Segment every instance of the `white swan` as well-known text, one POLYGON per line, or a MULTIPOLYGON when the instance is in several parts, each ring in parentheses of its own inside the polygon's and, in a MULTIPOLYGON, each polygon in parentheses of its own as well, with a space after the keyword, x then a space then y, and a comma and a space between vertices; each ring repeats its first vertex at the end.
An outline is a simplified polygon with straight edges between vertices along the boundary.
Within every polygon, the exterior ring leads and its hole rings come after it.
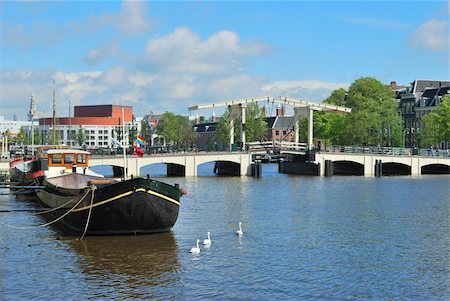
POLYGON ((211 241, 210 232, 207 232, 207 234, 208 238, 206 239, 204 239, 203 244, 203 245, 208 246, 212 245, 211 244, 211 241))
POLYGON ((236 232, 237 235, 239 236, 243 236, 242 226, 241 228, 242 223, 240 221, 239 224, 239 228, 236 232))
POLYGON ((192 247, 190 251, 189 252, 194 254, 198 254, 200 253, 199 242, 201 240, 197 239, 196 243, 196 247, 192 247))

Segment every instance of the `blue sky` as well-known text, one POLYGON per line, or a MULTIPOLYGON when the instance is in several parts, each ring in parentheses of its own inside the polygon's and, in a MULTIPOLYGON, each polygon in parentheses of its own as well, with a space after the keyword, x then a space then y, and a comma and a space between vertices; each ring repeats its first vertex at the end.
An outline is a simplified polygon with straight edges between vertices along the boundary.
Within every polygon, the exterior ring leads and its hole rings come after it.
POLYGON ((35 97, 40 118, 51 114, 52 82, 56 80, 57 116, 69 116, 69 100, 72 105, 111 104, 133 105, 135 116, 169 111, 188 116, 187 106, 223 100, 267 96, 273 97, 286 96, 321 102, 340 86, 346 88, 356 79, 363 76, 372 76, 387 84, 391 81, 406 85, 416 79, 432 79, 449 80, 449 27, 448 21, 450 6, 448 1, 288 1, 284 2, 254 1, 169 1, 36 1, 1 1, 0 6, 0 114, 11 120, 16 113, 18 120, 25 120, 31 94, 35 97))

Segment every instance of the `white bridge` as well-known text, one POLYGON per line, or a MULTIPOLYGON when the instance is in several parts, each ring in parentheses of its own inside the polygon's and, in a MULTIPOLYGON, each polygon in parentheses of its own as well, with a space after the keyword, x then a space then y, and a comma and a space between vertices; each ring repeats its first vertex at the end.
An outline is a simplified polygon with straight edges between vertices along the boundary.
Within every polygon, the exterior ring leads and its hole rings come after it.
POLYGON ((437 168, 450 170, 450 157, 418 156, 402 156, 398 155, 366 154, 331 153, 319 153, 315 155, 315 162, 320 164, 320 175, 326 175, 326 161, 332 162, 336 167, 339 163, 342 166, 348 165, 359 166, 362 174, 360 175, 369 176, 377 176, 378 171, 376 170, 377 166, 381 166, 382 170, 391 170, 392 173, 398 172, 407 175, 419 175, 424 174, 427 169, 433 168, 437 168))
POLYGON ((147 155, 143 157, 138 157, 134 156, 126 158, 125 162, 123 157, 117 156, 112 157, 108 156, 103 157, 93 156, 90 160, 90 165, 93 166, 106 165, 124 167, 126 161, 127 172, 128 176, 139 176, 141 168, 148 165, 162 163, 167 165, 168 174, 180 176, 197 176, 198 166, 205 163, 214 162, 224 163, 221 165, 229 165, 234 171, 233 175, 241 176, 250 175, 251 157, 251 153, 241 152, 226 152, 202 153, 204 152, 197 153, 193 152, 191 153, 157 154, 147 155))
MULTIPOLYGON (((443 174, 450 174, 450 156, 431 156, 378 154, 344 153, 323 152, 315 154, 315 159, 311 162, 315 167, 314 175, 322 176, 352 172, 356 175, 377 176, 377 166, 384 170, 380 175, 385 175, 388 170, 394 170, 406 175, 419 175, 427 173, 435 173, 431 170, 439 170, 443 174), (331 164, 334 170, 330 173, 328 169, 331 164)), ((130 156, 126 158, 127 176, 140 176, 141 168, 148 165, 162 163, 167 165, 167 175, 186 176, 197 176, 198 166, 205 163, 216 162, 216 166, 233 171, 230 175, 241 176, 250 176, 252 172, 252 155, 263 152, 260 146, 255 145, 253 151, 243 152, 201 152, 166 154, 153 154, 142 157, 130 156)), ((121 168, 125 166, 123 156, 93 156, 90 160, 90 166, 115 166, 121 168)), ((301 162, 297 168, 296 163, 285 162, 294 172, 303 169, 301 162)), ((0 161, 0 171, 7 172, 9 167, 8 161, 0 161)), ((294 145, 287 146, 299 149, 299 154, 303 153, 304 145, 294 145)), ((219 168, 218 173, 221 173, 219 168)))

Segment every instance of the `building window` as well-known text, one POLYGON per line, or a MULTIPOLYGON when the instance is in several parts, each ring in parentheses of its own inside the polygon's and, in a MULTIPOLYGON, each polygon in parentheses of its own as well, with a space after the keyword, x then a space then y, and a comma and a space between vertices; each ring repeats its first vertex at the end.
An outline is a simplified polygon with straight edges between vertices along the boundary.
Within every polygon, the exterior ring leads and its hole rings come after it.
POLYGON ((276 136, 279 136, 279 130, 276 130, 275 133, 276 136))

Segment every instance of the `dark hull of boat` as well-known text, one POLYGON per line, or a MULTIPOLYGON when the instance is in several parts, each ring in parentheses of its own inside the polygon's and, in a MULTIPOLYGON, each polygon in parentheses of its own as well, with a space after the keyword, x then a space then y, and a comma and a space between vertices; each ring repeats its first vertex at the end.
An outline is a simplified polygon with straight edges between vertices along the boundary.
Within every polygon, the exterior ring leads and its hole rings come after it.
POLYGON ((31 160, 27 161, 21 160, 16 160, 10 163, 10 167, 9 171, 10 175, 10 181, 15 183, 18 186, 24 186, 39 185, 42 183, 44 172, 41 168, 39 160, 31 160), (16 166, 20 164, 24 170, 22 170, 16 166))
POLYGON ((39 186, 41 182, 42 184, 43 175, 43 171, 41 171, 29 172, 25 173, 16 168, 12 168, 9 170, 10 176, 10 182, 14 183, 18 186, 30 186, 34 185, 39 186))
POLYGON ((66 195, 48 185, 46 189, 37 192, 38 197, 45 206, 52 208, 63 207, 43 215, 50 221, 62 218, 54 224, 61 232, 69 234, 83 234, 88 223, 86 235, 120 235, 154 233, 169 231, 174 225, 177 220, 179 210, 181 193, 179 188, 165 183, 149 179, 139 178, 132 179, 107 185, 100 185, 93 190, 89 189, 83 190, 77 195, 66 195), (91 212, 89 217, 90 208, 91 212))

